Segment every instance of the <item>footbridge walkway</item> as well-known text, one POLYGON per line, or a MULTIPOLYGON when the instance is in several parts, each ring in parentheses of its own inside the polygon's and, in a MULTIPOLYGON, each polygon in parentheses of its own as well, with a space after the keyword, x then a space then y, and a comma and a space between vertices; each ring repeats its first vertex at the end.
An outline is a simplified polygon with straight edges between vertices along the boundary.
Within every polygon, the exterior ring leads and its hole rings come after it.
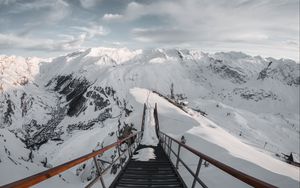
POLYGON ((274 188, 275 186, 239 171, 207 155, 206 155, 160 131, 158 117, 157 105, 155 105, 154 114, 156 133, 159 139, 159 144, 156 146, 145 146, 140 143, 144 133, 146 105, 144 105, 144 110, 142 120, 141 131, 136 132, 103 148, 85 155, 73 160, 34 175, 0 187, 5 188, 21 188, 30 187, 40 183, 69 169, 89 160, 93 160, 97 171, 97 176, 86 185, 86 187, 121 188, 138 188, 150 187, 163 188, 171 187, 174 188, 184 188, 188 185, 193 188, 196 187, 207 187, 204 181, 199 177, 201 168, 204 162, 212 165, 222 171, 253 187, 266 188, 274 188), (156 158, 146 161, 141 161, 135 160, 132 156, 139 150, 147 147, 151 147, 155 154, 156 158), (193 154, 198 160, 198 164, 192 168, 182 158, 183 154, 182 149, 193 154), (100 156, 112 149, 117 150, 117 155, 111 162, 103 163, 100 156), (111 169, 117 165, 119 165, 120 171, 113 181, 108 184, 105 180, 111 169), (179 165, 182 167, 193 177, 191 182, 185 182, 178 171, 179 165), (170 159, 172 155, 173 160, 170 159))

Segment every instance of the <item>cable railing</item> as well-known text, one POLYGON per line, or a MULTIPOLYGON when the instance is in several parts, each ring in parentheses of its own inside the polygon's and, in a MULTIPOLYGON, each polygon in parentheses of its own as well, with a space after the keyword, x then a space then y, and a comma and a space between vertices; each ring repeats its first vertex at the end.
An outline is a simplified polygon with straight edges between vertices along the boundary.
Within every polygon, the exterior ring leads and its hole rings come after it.
POLYGON ((268 183, 251 176, 244 173, 231 167, 212 158, 204 154, 185 144, 180 141, 175 139, 160 131, 159 132, 160 143, 165 152, 170 159, 171 153, 174 154, 176 161, 174 165, 178 170, 179 164, 180 162, 182 165, 193 177, 194 178, 191 187, 192 188, 196 187, 196 183, 200 184, 203 188, 207 188, 207 185, 199 178, 199 174, 201 166, 204 161, 206 161, 230 175, 247 184, 253 187, 266 188, 273 188, 277 187, 268 183), (183 157, 179 156, 184 154, 181 154, 181 148, 184 148, 198 157, 198 162, 197 166, 196 171, 193 171, 186 163, 182 158, 183 157), (172 143, 177 144, 178 148, 176 152, 172 148, 172 143))
POLYGON ((3 188, 26 188, 37 184, 59 174, 90 159, 93 159, 97 172, 97 176, 85 187, 91 187, 99 180, 100 180, 102 187, 106 188, 105 184, 102 177, 104 173, 105 173, 119 160, 122 169, 126 164, 123 165, 124 161, 121 159, 124 155, 128 154, 129 157, 132 156, 134 150, 139 144, 141 140, 141 132, 137 132, 132 134, 127 137, 109 145, 101 149, 97 150, 85 155, 55 167, 48 170, 44 171, 23 179, 0 187, 3 188), (103 154, 107 151, 113 149, 111 148, 116 148, 118 151, 118 157, 115 159, 105 168, 101 165, 100 166, 96 157, 103 154), (127 144, 127 148, 123 151, 121 149, 121 145, 127 144))

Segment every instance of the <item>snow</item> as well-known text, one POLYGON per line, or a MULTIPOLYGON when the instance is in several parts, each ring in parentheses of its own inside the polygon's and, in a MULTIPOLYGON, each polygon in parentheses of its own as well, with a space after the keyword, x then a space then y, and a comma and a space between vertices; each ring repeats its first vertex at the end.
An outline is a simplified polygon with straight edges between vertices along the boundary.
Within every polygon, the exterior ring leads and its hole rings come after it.
MULTIPOLYGON (((138 102, 142 103, 147 100, 150 105, 158 104, 158 109, 160 125, 160 130, 177 139, 179 139, 183 134, 187 140, 187 144, 199 150, 199 151, 235 168, 253 176, 271 183, 285 187, 297 187, 300 177, 298 167, 292 166, 282 161, 276 159, 264 152, 243 142, 229 133, 213 122, 190 109, 187 109, 189 113, 187 114, 156 94, 152 93, 149 96, 149 92, 147 89, 137 88, 129 90, 138 102), (285 182, 281 181, 283 177, 289 177, 293 179, 285 182), (185 115, 185 119, 181 117, 185 115), (274 177, 278 177, 277 181, 274 177)), ((189 162, 195 161, 196 162, 195 157, 184 159, 189 162)), ((206 177, 209 183, 214 181, 210 177, 206 177)), ((239 185, 232 184, 235 187, 239 185)))
POLYGON ((114 48, 99 47, 97 48, 91 48, 86 51, 90 52, 86 55, 89 57, 93 57, 106 56, 112 58, 114 61, 115 62, 119 64, 127 61, 133 58, 137 55, 141 53, 141 50, 132 51, 126 48, 120 48, 117 50, 114 48))
POLYGON ((143 148, 138 150, 137 153, 138 154, 133 155, 132 158, 138 161, 149 161, 151 159, 155 159, 156 157, 154 153, 154 149, 149 147, 145 148, 143 148))
POLYGON ((0 83, 2 90, 6 91, 13 88, 21 88, 22 82, 32 82, 37 74, 39 73, 39 67, 42 62, 48 60, 34 57, 30 58, 26 58, 18 56, 8 56, 0 55, 0 73, 1 71, 0 78, 0 83))
MULTIPOLYGON (((146 146, 157 146, 159 142, 159 141, 156 134, 155 126, 155 122, 153 113, 154 111, 152 106, 148 103, 147 108, 145 115, 145 121, 143 134, 142 139, 140 144, 146 146)), ((137 160, 140 161, 148 161, 151 159, 155 159, 156 157, 154 153, 154 149, 150 147, 145 147, 147 148, 143 148, 136 151, 138 153, 132 156, 132 158, 137 160)), ((148 97, 147 100, 148 102, 148 97)))
MULTIPOLYGON (((177 139, 184 135, 188 144, 202 152, 238 169, 281 187, 295 187, 299 181, 299 169, 284 162, 278 155, 294 152, 297 157, 300 153, 299 144, 300 119, 299 114, 299 85, 296 81, 299 77, 299 65, 290 60, 254 57, 238 52, 219 53, 213 54, 204 53, 198 50, 164 49, 130 50, 126 48, 109 48, 101 47, 83 50, 46 60, 35 58, 27 58, 12 56, 0 56, 0 133, 4 135, 0 147, 0 159, 5 162, 0 163, 0 173, 9 168, 11 174, 16 174, 15 179, 0 175, 0 185, 35 173, 46 169, 39 163, 47 157, 50 165, 57 165, 90 152, 94 149, 112 143, 116 141, 116 133, 111 137, 107 135, 118 131, 118 118, 122 109, 117 106, 113 100, 108 98, 113 117, 86 130, 67 131, 67 126, 81 122, 88 122, 99 115, 99 111, 95 111, 95 106, 89 104, 90 98, 86 103, 86 109, 77 116, 70 117, 64 113, 68 104, 66 97, 47 85, 50 80, 58 76, 73 75, 74 79, 87 79, 91 85, 86 92, 93 91, 93 86, 112 87, 116 91, 116 95, 120 101, 124 100, 133 112, 127 117, 121 116, 120 121, 128 123, 132 123, 136 129, 140 130, 143 103, 147 103, 148 108, 143 144, 151 146, 157 145, 158 141, 156 137, 153 116, 154 102, 158 104, 160 127, 162 131, 177 139), (34 152, 35 156, 33 162, 24 162, 21 157, 27 158, 30 151, 25 146, 15 135, 21 138, 27 124, 33 119, 37 121, 37 125, 46 124, 52 117, 62 119, 56 127, 56 131, 61 131, 61 141, 49 140, 34 152), (183 95, 186 99, 181 100, 186 106, 187 113, 172 105, 166 100, 151 92, 152 89, 166 96, 170 94, 170 85, 174 83, 174 93, 183 95), (8 107, 7 100, 13 101, 13 112, 11 116, 11 124, 3 123, 8 107), (273 62, 267 71, 268 76, 263 80, 257 79, 260 72, 267 67, 270 61, 273 62), (5 152, 4 145, 15 154, 10 157, 23 165, 16 165, 10 160, 5 152), (207 112, 207 117, 203 117, 196 110, 207 112), (22 85, 24 78, 28 79, 28 84, 22 85), (239 84, 237 81, 240 75, 243 80, 239 84), (25 100, 20 100, 25 92, 25 100), (4 139, 12 141, 4 143, 4 139), (24 114, 25 106, 28 112, 24 114), (243 95, 251 96, 246 99, 243 95)), ((86 168, 85 175, 74 175, 77 167, 63 174, 67 182, 58 177, 41 184, 46 186, 54 185, 58 187, 69 186, 81 186, 85 176, 90 171, 86 168)), ((212 187, 222 187, 222 183, 234 181, 211 166, 201 169, 201 174, 212 187), (214 183, 213 178, 221 180, 214 183)), ((194 169, 197 160, 185 153, 185 158, 194 169)), ((231 187, 241 187, 246 186, 235 182, 231 187)), ((102 157, 110 159, 113 151, 102 157)), ((37 129, 27 135, 33 137, 37 129)), ((91 168, 91 163, 85 163, 91 168)), ((110 180, 114 177, 107 175, 110 180)), ((183 172, 184 178, 188 178, 183 172)))
POLYGON ((141 142, 142 145, 151 146, 157 146, 157 145, 159 141, 157 137, 155 127, 155 123, 153 115, 153 109, 149 106, 148 105, 146 112, 145 118, 145 122, 143 136, 141 142))
POLYGON ((165 59, 161 58, 154 58, 150 60, 149 63, 155 63, 153 64, 158 63, 159 64, 160 63, 164 63, 165 61, 165 59))
POLYGON ((201 138, 214 143, 229 151, 231 155, 248 161, 267 169, 267 170, 283 175, 287 175, 295 180, 299 181, 299 169, 296 167, 292 167, 288 164, 273 158, 266 154, 242 142, 238 139, 234 137, 227 132, 223 129, 211 121, 204 117, 192 111, 189 112, 193 117, 201 126, 201 127, 198 126, 186 132, 196 136, 201 135, 201 138), (223 141, 226 140, 226 142, 223 141))
POLYGON ((297 163, 300 163, 299 156, 297 154, 293 153, 291 153, 293 157, 293 161, 297 163))
POLYGON ((50 164, 52 164, 56 166, 79 157, 85 154, 87 154, 93 151, 97 145, 97 143, 101 143, 111 130, 112 126, 107 126, 103 128, 96 128, 92 130, 80 131, 77 132, 72 135, 72 137, 62 144, 54 148, 49 149, 46 145, 41 148, 40 152, 47 154, 49 154, 49 156, 54 156, 49 159, 50 164))

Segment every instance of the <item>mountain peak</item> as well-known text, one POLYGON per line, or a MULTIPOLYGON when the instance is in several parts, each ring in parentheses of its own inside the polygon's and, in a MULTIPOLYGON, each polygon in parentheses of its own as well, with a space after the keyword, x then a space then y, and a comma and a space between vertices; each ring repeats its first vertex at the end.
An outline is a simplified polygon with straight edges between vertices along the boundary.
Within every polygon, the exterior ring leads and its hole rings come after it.
POLYGON ((115 62, 122 63, 127 61, 131 59, 142 52, 142 50, 131 50, 127 48, 115 48, 101 47, 97 47, 95 48, 90 48, 85 51, 87 57, 96 57, 107 56, 114 60, 115 62))

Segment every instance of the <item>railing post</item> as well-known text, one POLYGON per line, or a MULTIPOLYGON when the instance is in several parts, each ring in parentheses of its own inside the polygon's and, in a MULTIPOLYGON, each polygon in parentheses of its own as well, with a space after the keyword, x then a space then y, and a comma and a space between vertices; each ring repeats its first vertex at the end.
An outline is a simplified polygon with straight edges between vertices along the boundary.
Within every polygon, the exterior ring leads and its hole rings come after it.
POLYGON ((166 151, 166 135, 164 135, 164 151, 166 151))
POLYGON ((131 157, 131 146, 129 142, 128 145, 128 149, 127 147, 129 158, 131 157))
POLYGON ((169 148, 170 144, 170 140, 171 140, 169 136, 168 138, 167 145, 167 149, 166 153, 168 154, 170 149, 170 146, 169 148))
POLYGON ((178 148, 177 157, 176 165, 176 169, 178 169, 179 162, 179 158, 181 146, 182 145, 178 144, 178 148))
POLYGON ((155 103, 155 106, 153 114, 154 116, 155 124, 155 128, 157 136, 158 138, 159 136, 159 129, 160 131, 159 126, 158 116, 157 107, 157 103, 155 103))
POLYGON ((102 169, 97 162, 96 157, 93 157, 94 162, 99 176, 100 177, 100 181, 102 185, 103 188, 107 188, 105 186, 101 172, 102 172, 102 169))
POLYGON ((172 147, 171 149, 172 145, 172 140, 171 138, 169 144, 169 148, 168 155, 171 160, 170 155, 171 157, 171 153, 172 147))
POLYGON ((145 103, 144 102, 144 106, 142 118, 141 130, 143 133, 144 129, 145 119, 146 110, 147 108, 145 103))
POLYGON ((192 186, 192 188, 194 188, 196 183, 196 177, 198 177, 200 170, 202 162, 202 158, 200 156, 199 160, 195 175, 194 180, 192 186))
POLYGON ((120 159, 119 159, 121 167, 122 170, 123 168, 123 163, 121 157, 119 156, 121 156, 120 152, 121 154, 120 150, 120 146, 119 142, 117 146, 118 154, 120 159))
POLYGON ((170 149, 168 147, 169 143, 169 139, 170 138, 166 137, 166 153, 168 153, 168 149, 170 149))
POLYGON ((141 136, 140 137, 140 133, 138 133, 137 136, 136 140, 137 144, 138 145, 139 145, 141 136))
POLYGON ((137 148, 139 143, 138 144, 138 140, 139 136, 137 135, 135 139, 134 138, 135 148, 133 149, 136 149, 137 148))

